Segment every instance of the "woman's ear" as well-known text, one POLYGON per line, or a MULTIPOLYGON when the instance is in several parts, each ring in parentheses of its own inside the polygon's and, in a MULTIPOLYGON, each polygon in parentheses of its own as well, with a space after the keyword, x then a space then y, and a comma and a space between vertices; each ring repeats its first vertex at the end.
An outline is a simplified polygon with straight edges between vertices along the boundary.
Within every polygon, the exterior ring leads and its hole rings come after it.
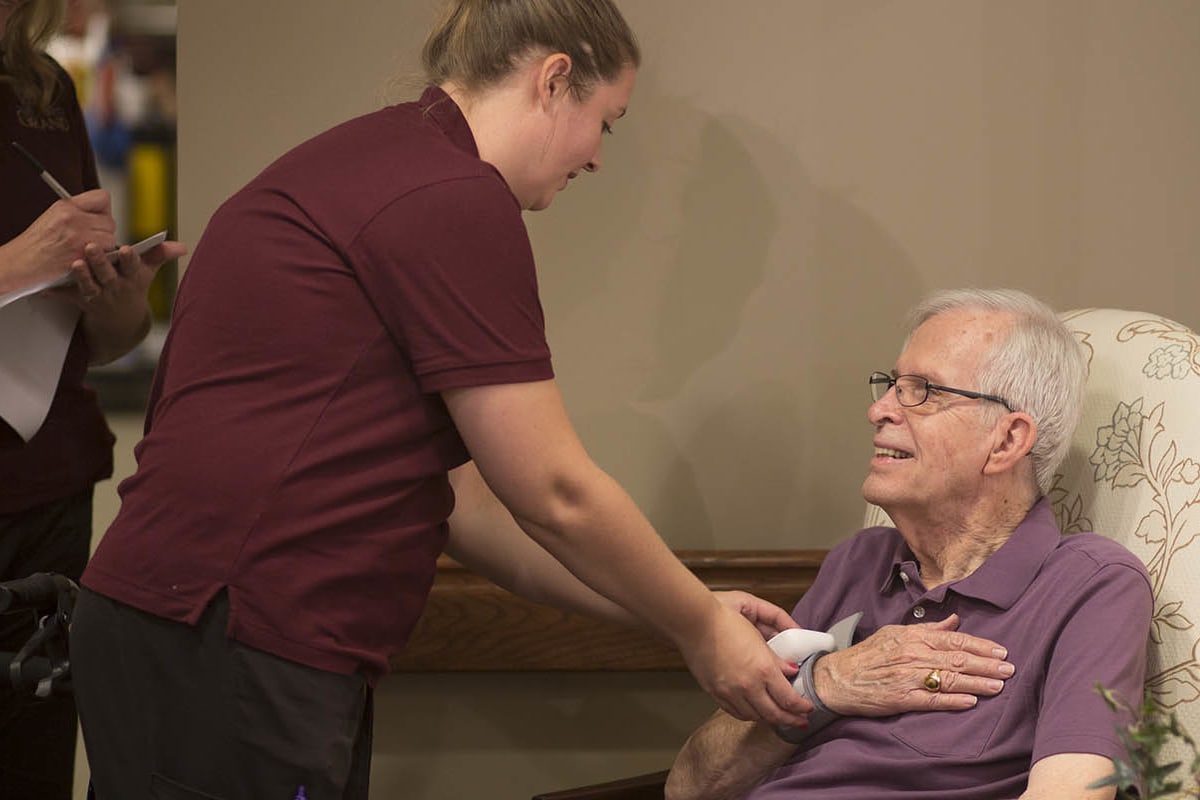
POLYGON ((560 99, 569 92, 572 63, 571 57, 564 53, 553 53, 543 58, 538 71, 538 92, 539 98, 544 105, 560 99))

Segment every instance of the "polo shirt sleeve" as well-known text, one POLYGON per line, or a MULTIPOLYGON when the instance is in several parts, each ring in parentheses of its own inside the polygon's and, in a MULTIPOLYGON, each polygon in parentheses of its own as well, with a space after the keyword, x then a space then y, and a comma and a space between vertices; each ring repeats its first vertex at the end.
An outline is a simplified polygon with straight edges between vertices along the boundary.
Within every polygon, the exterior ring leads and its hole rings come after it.
POLYGON ((409 358, 422 392, 431 393, 459 387, 545 380, 553 377, 531 246, 515 199, 499 179, 484 174, 446 180, 414 190, 392 201, 366 225, 351 245, 351 260, 368 295, 388 331, 409 358))
POLYGON ((1065 621, 1053 649, 1041 693, 1032 762, 1050 755, 1075 752, 1096 754, 1111 758, 1123 755, 1116 727, 1129 722, 1129 717, 1112 713, 1096 689, 1098 683, 1135 708, 1140 708, 1145 677, 1148 635, 1153 603, 1152 591, 1144 574, 1130 564, 1111 563, 1101 565, 1079 595, 1076 607, 1058 617, 1065 621))

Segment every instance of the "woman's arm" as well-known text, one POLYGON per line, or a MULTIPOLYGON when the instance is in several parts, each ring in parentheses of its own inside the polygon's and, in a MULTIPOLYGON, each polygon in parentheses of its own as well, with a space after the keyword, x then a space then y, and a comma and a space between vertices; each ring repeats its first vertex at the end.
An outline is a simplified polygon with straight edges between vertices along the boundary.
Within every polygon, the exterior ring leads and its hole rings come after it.
POLYGON ((522 529, 581 581, 673 641, 703 688, 734 716, 785 725, 800 725, 811 706, 794 692, 784 673, 789 667, 771 653, 755 628, 737 613, 725 607, 672 554, 625 492, 589 459, 566 414, 555 382, 546 381, 448 390, 444 395, 448 408, 484 480, 522 529))
POLYGON ((623 624, 642 624, 640 619, 591 589, 577 578, 520 528, 513 517, 487 486, 473 461, 449 473, 455 496, 455 508, 449 520, 450 533, 446 548, 448 554, 469 569, 486 577, 505 589, 533 601, 623 624))
MULTIPOLYGON (((523 531, 512 516, 486 485, 472 461, 450 472, 450 480, 455 492, 455 508, 449 520, 450 529, 446 552, 469 569, 488 578, 509 591, 536 602, 620 624, 643 626, 643 620, 594 591, 576 577, 523 531)), ((796 625, 787 612, 760 598, 742 591, 722 591, 713 593, 721 603, 753 623, 765 639, 796 625)))

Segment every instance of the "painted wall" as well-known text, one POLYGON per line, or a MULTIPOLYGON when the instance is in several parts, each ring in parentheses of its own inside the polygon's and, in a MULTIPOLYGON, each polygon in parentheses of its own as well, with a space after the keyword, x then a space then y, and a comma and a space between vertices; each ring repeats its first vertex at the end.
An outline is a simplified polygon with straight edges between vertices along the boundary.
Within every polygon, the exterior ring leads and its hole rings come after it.
MULTIPOLYGON (((575 182, 550 210, 529 216, 558 374, 572 415, 594 457, 625 485, 674 548, 827 547, 853 530, 863 511, 858 491, 869 450, 866 374, 893 364, 904 309, 929 289, 965 285, 1008 285, 1032 291, 1059 307, 1116 306, 1154 311, 1200 328, 1200 5, 1190 0, 941 0, 760 0, 755 3, 623 0, 647 56, 630 111, 606 145, 602 172, 575 182)), ((433 14, 432 0, 344 0, 338 3, 297 3, 292 0, 181 0, 179 6, 180 238, 195 242, 214 207, 284 149, 347 117, 415 94, 390 77, 415 70, 417 50, 433 14)), ((511 797, 665 766, 688 731, 710 708, 685 675, 396 676, 385 681, 379 697, 374 797, 511 797)))

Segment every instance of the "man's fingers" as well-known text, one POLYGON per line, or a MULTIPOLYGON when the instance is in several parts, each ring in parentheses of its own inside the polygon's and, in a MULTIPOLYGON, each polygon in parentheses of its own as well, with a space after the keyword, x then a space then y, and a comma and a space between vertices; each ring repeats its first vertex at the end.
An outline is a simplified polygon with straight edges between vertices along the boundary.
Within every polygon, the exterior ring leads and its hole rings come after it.
POLYGON ((967 695, 992 696, 999 694, 1004 689, 1004 681, 998 678, 987 677, 948 670, 939 670, 941 687, 937 694, 948 695, 956 693, 967 695))
POLYGON ((1007 657, 1007 649, 998 643, 990 640, 953 630, 937 630, 931 628, 927 633, 927 643, 936 649, 946 651, 961 651, 982 657, 1003 659, 1007 657))

